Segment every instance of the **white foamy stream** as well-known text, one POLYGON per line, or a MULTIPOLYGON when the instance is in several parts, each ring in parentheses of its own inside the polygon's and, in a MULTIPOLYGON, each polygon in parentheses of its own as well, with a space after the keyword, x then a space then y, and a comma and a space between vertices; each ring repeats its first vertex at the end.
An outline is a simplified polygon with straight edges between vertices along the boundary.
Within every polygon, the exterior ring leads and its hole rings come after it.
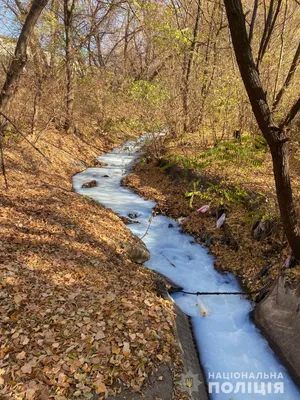
MULTIPOLYGON (((291 379, 288 373, 270 349, 267 342, 249 318, 249 314, 253 305, 242 296, 224 295, 199 296, 200 300, 209 311, 207 316, 203 317, 199 308, 197 296, 177 293, 172 298, 187 315, 191 316, 194 334, 199 350, 202 365, 209 383, 215 382, 210 398, 214 400, 255 400, 259 399, 278 400, 293 400, 300 399, 300 392, 291 379), (260 374, 282 374, 283 379, 260 379, 260 374), (282 388, 285 393, 274 393, 282 388), (265 394, 259 393, 265 385, 265 394), (215 393, 219 383, 220 393, 215 393)), ((144 265, 166 276, 189 292, 233 292, 241 290, 234 275, 221 275, 214 269, 213 258, 204 247, 194 242, 193 237, 181 233, 178 223, 165 216, 161 215, 154 217, 148 233, 143 239, 151 254, 151 259, 144 265)), ((143 139, 129 143, 107 154, 97 158, 108 165, 101 168, 90 168, 74 176, 73 181, 76 192, 90 197, 122 216, 137 214, 139 223, 127 225, 132 232, 141 238, 147 229, 155 202, 146 200, 120 185, 122 179, 138 156, 143 139), (81 188, 82 184, 95 179, 98 183, 97 187, 86 189, 81 188)))

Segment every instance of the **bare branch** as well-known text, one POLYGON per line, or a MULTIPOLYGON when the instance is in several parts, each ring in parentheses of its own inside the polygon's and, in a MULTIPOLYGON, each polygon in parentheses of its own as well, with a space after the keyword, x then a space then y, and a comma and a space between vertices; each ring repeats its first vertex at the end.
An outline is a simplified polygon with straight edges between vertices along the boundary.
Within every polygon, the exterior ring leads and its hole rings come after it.
POLYGON ((252 17, 250 25, 249 36, 249 41, 251 45, 251 40, 252 42, 254 28, 257 14, 259 0, 255 0, 255 1, 253 9, 252 17))
POLYGON ((42 153, 40 149, 39 149, 30 141, 29 140, 19 129, 12 120, 8 117, 2 112, 0 110, 0 115, 8 121, 14 128, 30 145, 31 146, 40 154, 50 163, 52 162, 47 158, 47 156, 42 153))
POLYGON ((286 90, 289 86, 294 76, 300 61, 300 41, 299 43, 294 57, 289 71, 285 81, 282 87, 278 93, 273 104, 272 109, 274 111, 275 111, 283 96, 286 90))
POLYGON ((266 22, 265 27, 261 41, 259 50, 258 55, 256 67, 259 68, 259 66, 262 61, 266 51, 273 32, 276 21, 282 4, 282 0, 277 0, 277 6, 274 15, 273 14, 273 9, 275 4, 275 0, 271 0, 268 14, 266 22))
POLYGON ((284 120, 280 125, 280 128, 283 129, 289 126, 300 110, 300 96, 298 99, 291 108, 291 109, 284 120))

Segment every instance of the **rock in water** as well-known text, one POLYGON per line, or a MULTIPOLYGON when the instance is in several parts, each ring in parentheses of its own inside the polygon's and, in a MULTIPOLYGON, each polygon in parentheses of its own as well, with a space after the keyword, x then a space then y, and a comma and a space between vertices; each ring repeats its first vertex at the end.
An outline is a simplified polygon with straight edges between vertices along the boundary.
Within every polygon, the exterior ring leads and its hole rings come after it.
POLYGON ((142 216, 142 214, 138 213, 134 212, 136 213, 129 213, 128 216, 130 219, 134 219, 142 216))
POLYGON ((82 188, 92 188, 97 186, 97 182, 96 180, 92 180, 92 181, 84 183, 82 186, 82 188))
POLYGON ((136 220, 133 220, 124 216, 120 216, 120 218, 123 222, 125 225, 134 224, 139 224, 140 222, 136 220))
POLYGON ((139 264, 143 264, 144 263, 150 259, 150 253, 147 248, 145 244, 138 237, 133 243, 129 243, 124 246, 128 256, 130 259, 132 261, 139 264))

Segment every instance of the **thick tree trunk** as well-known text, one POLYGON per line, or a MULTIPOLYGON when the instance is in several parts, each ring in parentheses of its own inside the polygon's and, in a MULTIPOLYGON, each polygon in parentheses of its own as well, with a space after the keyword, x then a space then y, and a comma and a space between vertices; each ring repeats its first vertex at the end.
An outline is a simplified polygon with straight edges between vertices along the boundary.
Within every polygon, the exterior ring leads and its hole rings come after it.
POLYGON ((49 0, 34 0, 27 16, 18 40, 13 58, 8 69, 5 82, 2 89, 0 93, 0 109, 5 110, 6 107, 15 90, 21 73, 27 61, 27 49, 29 41, 32 35, 33 30, 42 11, 45 7, 48 1, 49 0))
POLYGON ((299 230, 297 224, 297 217, 293 200, 292 191, 289 174, 288 142, 282 140, 272 144, 271 151, 273 163, 273 167, 276 186, 276 192, 283 226, 290 245, 296 258, 300 261, 300 241, 299 230))
MULTIPOLYGON (((300 260, 300 237, 297 225, 297 219, 290 180, 288 156, 288 140, 285 130, 287 123, 291 123, 291 118, 286 118, 284 123, 276 127, 260 80, 259 73, 255 65, 246 29, 244 15, 241 0, 224 0, 234 48, 239 69, 257 122, 264 136, 268 143, 272 155, 273 165, 277 196, 280 212, 284 230, 295 257, 300 260)), ((292 112, 295 107, 297 112, 298 99, 291 111, 294 117, 295 112, 292 112)))

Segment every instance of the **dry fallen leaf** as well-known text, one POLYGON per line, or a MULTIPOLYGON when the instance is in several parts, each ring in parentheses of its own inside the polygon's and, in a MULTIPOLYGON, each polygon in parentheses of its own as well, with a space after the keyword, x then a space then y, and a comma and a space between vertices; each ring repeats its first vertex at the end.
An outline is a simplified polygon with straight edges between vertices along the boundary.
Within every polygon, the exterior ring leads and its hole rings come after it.
POLYGON ((34 400, 35 398, 36 390, 34 389, 27 389, 26 392, 26 400, 34 400))
POLYGON ((15 357, 19 360, 21 360, 25 358, 26 356, 26 352, 24 351, 21 352, 15 357))
POLYGON ((115 293, 111 292, 109 292, 106 297, 107 302, 111 302, 115 300, 116 296, 115 293))
POLYGON ((118 347, 113 345, 112 348, 112 353, 118 355, 120 352, 122 350, 118 347))
POLYGON ((29 338, 27 337, 25 337, 22 342, 22 345, 27 345, 29 342, 29 338))
POLYGON ((95 340, 100 340, 104 338, 106 336, 104 332, 100 330, 101 331, 98 331, 95 337, 95 340))
POLYGON ((21 371, 25 374, 31 374, 32 370, 32 366, 30 362, 28 363, 26 363, 22 368, 21 366, 21 371))
POLYGON ((23 299, 23 296, 19 294, 18 294, 14 296, 14 301, 17 303, 15 304, 20 304, 23 299))
POLYGON ((106 386, 102 381, 102 379, 98 379, 98 380, 94 382, 93 387, 95 388, 96 394, 105 393, 106 391, 106 386))
POLYGON ((123 345, 123 354, 125 357, 129 357, 131 351, 130 350, 130 346, 128 342, 124 342, 123 345))

